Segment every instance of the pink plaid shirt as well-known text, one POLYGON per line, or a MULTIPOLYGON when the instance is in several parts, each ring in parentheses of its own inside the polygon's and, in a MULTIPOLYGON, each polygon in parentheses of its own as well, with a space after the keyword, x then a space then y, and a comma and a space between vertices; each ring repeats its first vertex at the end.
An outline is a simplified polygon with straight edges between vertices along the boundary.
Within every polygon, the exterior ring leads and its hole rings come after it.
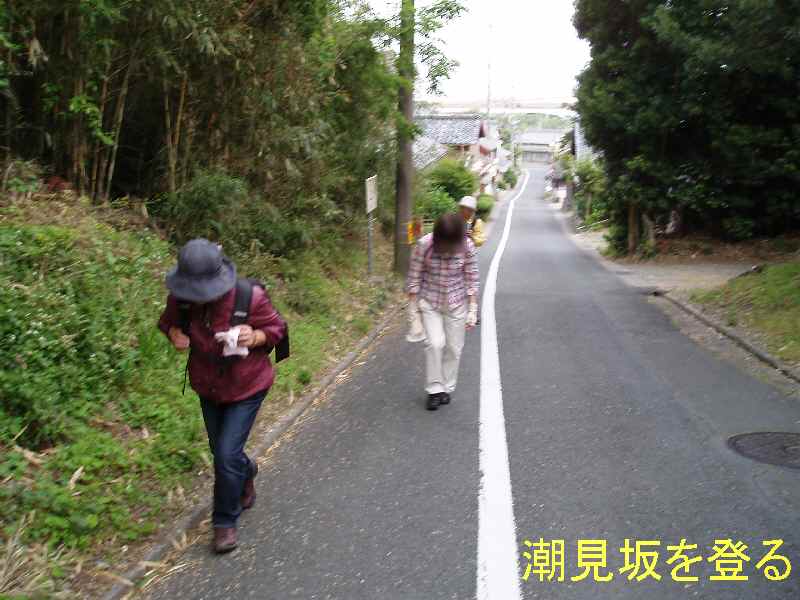
POLYGON ((409 294, 417 294, 422 299, 426 300, 435 310, 452 309, 464 305, 467 296, 477 296, 479 289, 479 274, 476 249, 474 244, 469 238, 465 238, 463 250, 452 255, 440 255, 433 249, 433 234, 428 234, 419 241, 412 253, 406 289, 409 294))

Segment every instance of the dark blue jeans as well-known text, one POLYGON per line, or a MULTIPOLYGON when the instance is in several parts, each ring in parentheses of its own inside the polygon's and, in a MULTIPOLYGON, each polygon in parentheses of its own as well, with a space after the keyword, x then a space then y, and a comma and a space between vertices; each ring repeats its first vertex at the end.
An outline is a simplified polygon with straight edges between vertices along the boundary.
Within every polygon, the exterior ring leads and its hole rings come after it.
POLYGON ((264 391, 242 401, 229 404, 220 404, 201 398, 201 403, 204 420, 214 461, 215 477, 212 522, 214 527, 234 527, 242 511, 241 500, 245 481, 253 475, 254 465, 244 451, 245 445, 259 409, 266 395, 264 391))

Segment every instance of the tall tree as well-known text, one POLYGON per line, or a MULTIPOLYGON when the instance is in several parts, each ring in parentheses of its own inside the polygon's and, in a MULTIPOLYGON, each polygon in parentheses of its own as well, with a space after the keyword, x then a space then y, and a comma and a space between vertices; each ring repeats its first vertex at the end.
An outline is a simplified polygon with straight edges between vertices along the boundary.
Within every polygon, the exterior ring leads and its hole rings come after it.
POLYGON ((399 92, 398 149, 396 180, 395 241, 395 271, 402 274, 407 271, 410 253, 410 248, 407 242, 407 226, 411 218, 411 201, 414 173, 412 147, 416 132, 413 125, 414 89, 417 77, 415 59, 425 67, 428 93, 441 93, 441 82, 447 78, 458 63, 446 56, 442 49, 442 42, 435 36, 446 23, 456 18, 466 10, 460 0, 437 0, 425 8, 416 9, 414 0, 402 0, 399 24, 396 28, 400 49, 396 68, 401 79, 399 92))
POLYGON ((610 184, 608 188, 618 229, 628 234, 628 248, 637 247, 639 226, 664 225, 674 210, 685 213, 684 223, 736 240, 762 233, 775 233, 800 225, 800 208, 795 191, 800 183, 800 113, 796 100, 800 87, 800 52, 796 33, 800 24, 800 3, 777 0, 576 0, 575 24, 580 35, 591 43, 592 61, 579 78, 578 109, 588 140, 604 153, 610 184))

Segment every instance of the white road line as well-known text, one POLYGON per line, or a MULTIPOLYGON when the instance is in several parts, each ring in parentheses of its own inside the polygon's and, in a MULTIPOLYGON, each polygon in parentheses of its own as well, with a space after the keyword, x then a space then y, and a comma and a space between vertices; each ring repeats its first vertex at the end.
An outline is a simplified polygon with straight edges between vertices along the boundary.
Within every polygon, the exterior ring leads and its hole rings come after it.
POLYGON ((491 263, 483 295, 481 325, 480 434, 480 449, 479 464, 481 475, 479 498, 479 511, 477 593, 478 600, 521 600, 517 544, 501 383, 495 311, 495 297, 499 266, 508 241, 515 203, 526 189, 530 176, 526 170, 525 179, 519 192, 509 203, 502 237, 491 263))

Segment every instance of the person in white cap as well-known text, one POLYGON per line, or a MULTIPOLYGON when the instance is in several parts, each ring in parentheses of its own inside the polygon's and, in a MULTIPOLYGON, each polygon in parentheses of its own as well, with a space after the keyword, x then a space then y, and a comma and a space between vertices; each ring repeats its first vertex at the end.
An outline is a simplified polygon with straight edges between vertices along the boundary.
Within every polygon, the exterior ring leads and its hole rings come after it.
POLYGON ((477 204, 477 199, 473 196, 464 196, 459 204, 460 213, 465 222, 465 228, 466 234, 473 242, 476 247, 480 247, 485 243, 486 239, 484 232, 484 224, 482 220, 476 216, 477 204))

